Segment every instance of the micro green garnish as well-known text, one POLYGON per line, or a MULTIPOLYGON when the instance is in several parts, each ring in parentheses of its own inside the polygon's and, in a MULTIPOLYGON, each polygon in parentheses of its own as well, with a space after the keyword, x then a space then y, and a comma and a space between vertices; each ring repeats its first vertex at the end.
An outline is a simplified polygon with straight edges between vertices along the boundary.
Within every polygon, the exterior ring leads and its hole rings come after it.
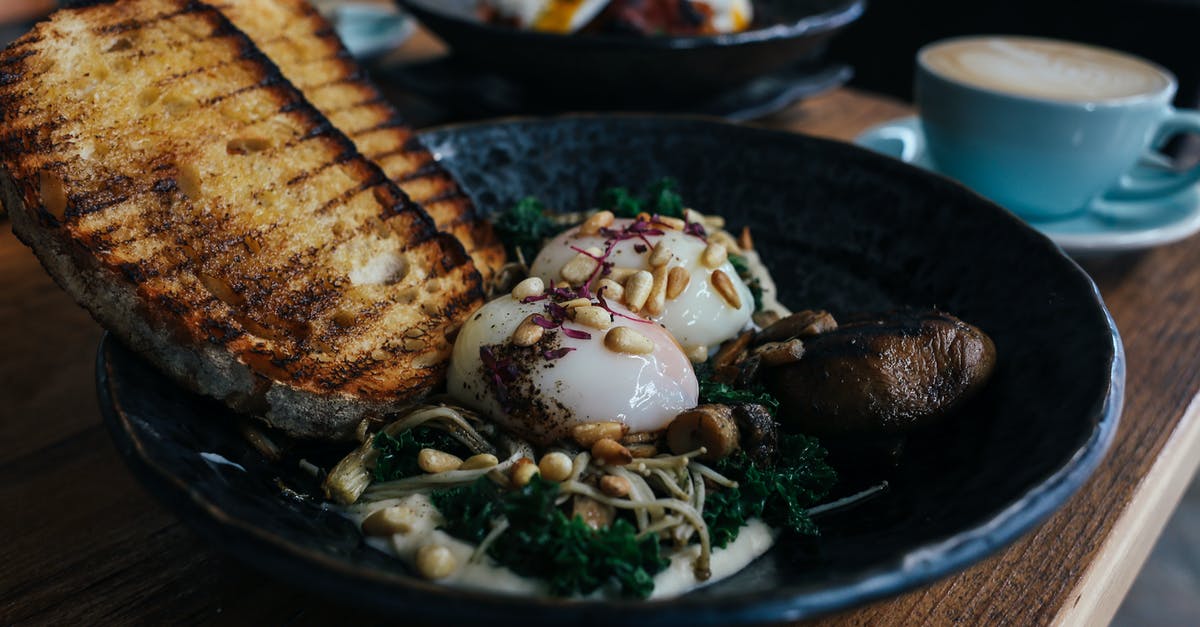
POLYGON ((779 407, 779 401, 760 385, 744 388, 738 388, 726 383, 720 383, 713 380, 714 374, 708 362, 695 366, 695 373, 699 382, 699 403, 704 404, 724 404, 728 405, 752 403, 762 405, 768 409, 771 414, 775 415, 779 407))
POLYGON ((677 190, 678 184, 673 178, 665 177, 649 186, 643 199, 638 199, 625 187, 608 188, 602 195, 601 208, 612 211, 616 217, 632 218, 643 212, 678 218, 683 218, 684 203, 677 190))
POLYGON ((421 449, 431 448, 457 455, 470 455, 471 451, 466 446, 444 431, 430 427, 419 426, 402 432, 397 436, 392 436, 385 432, 378 433, 374 439, 374 446, 379 452, 373 472, 374 480, 378 482, 386 482, 423 473, 416 462, 421 449))
POLYGON ((435 492, 430 496, 446 521, 442 528, 451 535, 478 544, 489 534, 495 521, 504 518, 511 524, 500 541, 492 543, 487 550, 489 556, 520 575, 539 578, 549 584, 551 593, 558 596, 587 595, 608 584, 616 584, 623 595, 644 598, 654 590, 653 575, 666 568, 669 562, 661 553, 657 536, 651 534, 639 539, 633 525, 620 517, 605 529, 593 530, 579 517, 568 518, 554 502, 559 494, 558 485, 535 476, 527 486, 507 493, 489 479, 483 477, 470 486, 435 492))
POLYGON ((515 259, 519 250, 524 259, 531 262, 540 250, 543 240, 554 236, 564 229, 549 218, 545 206, 535 197, 526 197, 508 210, 498 214, 493 221, 494 228, 501 239, 506 245, 508 254, 515 259))
POLYGON ((802 535, 818 535, 819 531, 806 510, 824 498, 837 481, 836 472, 825 461, 827 453, 816 439, 797 434, 781 434, 779 438, 779 455, 775 467, 761 467, 753 463, 742 450, 715 464, 715 470, 738 482, 738 487, 711 492, 706 499, 703 514, 714 547, 724 547, 737 538, 747 520, 757 517, 769 526, 786 529, 802 535))
POLYGON ((728 260, 735 270, 751 292, 754 304, 754 312, 758 312, 763 310, 763 291, 760 280, 754 276, 750 268, 748 261, 744 256, 733 253, 728 254, 728 260))

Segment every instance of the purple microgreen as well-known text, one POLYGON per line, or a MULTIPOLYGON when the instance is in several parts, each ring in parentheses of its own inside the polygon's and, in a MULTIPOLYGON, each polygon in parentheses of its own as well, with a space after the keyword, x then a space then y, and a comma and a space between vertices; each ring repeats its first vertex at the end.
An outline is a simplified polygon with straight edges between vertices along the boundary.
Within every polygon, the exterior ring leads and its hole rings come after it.
POLYGON ((562 326, 561 329, 565 335, 574 339, 585 340, 591 340, 591 334, 580 330, 572 329, 562 326))
POLYGON ((585 255, 590 258, 599 262, 603 262, 603 257, 606 253, 601 253, 601 255, 596 255, 589 252, 588 251, 573 245, 569 247, 574 251, 585 255))
POLYGON ((707 236, 706 230, 704 228, 699 222, 690 222, 686 224, 683 233, 697 237, 703 240, 706 240, 707 236))
POLYGON ((634 249, 638 254, 642 254, 648 251, 648 246, 644 244, 635 244, 634 249))
POLYGON ((616 311, 610 306, 608 304, 602 293, 597 296, 600 306, 612 315, 642 323, 650 323, 650 320, 639 317, 627 315, 620 312, 616 311))
POLYGON ((572 347, 565 347, 551 350, 546 350, 542 352, 542 356, 547 360, 555 360, 563 357, 576 349, 572 347))
MULTIPOLYGON (((550 315, 552 320, 556 323, 560 323, 567 318, 568 314, 567 310, 558 303, 550 302, 545 305, 546 310, 550 315)), ((574 297, 572 293, 572 298, 574 297)))
POLYGON ((525 297, 520 301, 524 304, 527 304, 544 300, 550 296, 545 293, 538 295, 533 295, 525 297))
POLYGON ((552 321, 547 319, 539 314, 535 314, 532 318, 533 323, 545 329, 553 329, 557 327, 558 323, 552 321))

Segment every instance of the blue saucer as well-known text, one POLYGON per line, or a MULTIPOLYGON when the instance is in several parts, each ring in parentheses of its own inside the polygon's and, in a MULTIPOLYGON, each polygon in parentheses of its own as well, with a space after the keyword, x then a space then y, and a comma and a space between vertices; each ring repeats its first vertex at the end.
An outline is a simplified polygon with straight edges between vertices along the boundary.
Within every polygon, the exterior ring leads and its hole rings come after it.
MULTIPOLYGON (((1200 231, 1200 189, 1190 188, 1154 206, 1146 213, 1136 219, 1111 219, 1092 213, 1081 213, 1065 218, 1050 220, 1025 220, 1032 226, 1048 236, 1066 251, 1076 255, 1105 254, 1138 250, 1166 244, 1184 239, 1200 231)), ((890 121, 871 128, 854 139, 857 144, 932 171, 937 171, 924 148, 923 132, 918 116, 911 116, 890 121)), ((1146 169, 1138 176, 1152 176, 1155 169, 1161 169, 1162 163, 1147 163, 1138 167, 1146 169)))

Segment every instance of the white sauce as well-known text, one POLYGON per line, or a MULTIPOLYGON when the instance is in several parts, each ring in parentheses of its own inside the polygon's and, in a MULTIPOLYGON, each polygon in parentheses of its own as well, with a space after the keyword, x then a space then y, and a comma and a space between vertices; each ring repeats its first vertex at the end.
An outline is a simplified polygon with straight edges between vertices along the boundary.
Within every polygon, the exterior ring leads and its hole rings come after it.
MULTIPOLYGON (((436 529, 442 521, 441 515, 426 495, 416 494, 404 498, 385 500, 347 509, 345 513, 358 525, 373 512, 391 506, 400 506, 409 510, 411 525, 407 533, 399 533, 388 538, 366 537, 370 546, 399 558, 415 570, 415 554, 421 546, 433 543, 447 547, 455 557, 458 567, 453 574, 438 582, 452 586, 518 594, 548 594, 545 584, 540 581, 523 577, 483 556, 476 562, 469 562, 476 547, 436 529)), ((669 566, 654 577, 655 586, 651 598, 673 597, 719 581, 740 571, 763 554, 773 545, 777 532, 759 520, 753 518, 740 531, 738 538, 723 549, 713 549, 710 562, 711 578, 701 583, 694 578, 693 564, 700 551, 699 545, 692 545, 671 554, 669 566)), ((604 594, 598 592, 594 597, 603 598, 604 594)), ((497 541, 504 542, 503 534, 497 541)))

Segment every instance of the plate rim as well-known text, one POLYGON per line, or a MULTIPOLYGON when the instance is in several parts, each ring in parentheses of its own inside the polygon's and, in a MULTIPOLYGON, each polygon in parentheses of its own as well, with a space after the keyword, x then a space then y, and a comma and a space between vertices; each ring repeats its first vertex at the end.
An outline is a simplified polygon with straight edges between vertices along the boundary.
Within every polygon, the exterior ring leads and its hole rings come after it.
MULTIPOLYGON (((106 331, 96 356, 96 382, 100 410, 121 455, 142 482, 176 511, 187 509, 202 516, 179 515, 185 523, 209 540, 238 544, 245 552, 232 555, 279 578, 314 590, 319 587, 295 569, 298 564, 332 570, 346 593, 339 598, 356 601, 386 612, 404 611, 412 615, 478 617, 519 609, 530 624, 560 624, 564 618, 590 625, 592 621, 643 620, 663 624, 721 624, 792 620, 833 612, 922 586, 985 558, 1022 537, 1080 489, 1105 456, 1114 437, 1123 405, 1126 360, 1119 332, 1093 280, 1046 237, 1009 212, 986 201, 1018 227, 1027 230, 1052 250, 1088 288, 1087 292, 1108 327, 1111 352, 1106 392, 1087 412, 1096 421, 1087 440, 1063 464, 993 516, 948 537, 914 547, 899 558, 828 586, 809 584, 715 599, 689 596, 645 601, 611 600, 599 601, 554 599, 508 595, 441 586, 395 572, 353 567, 336 557, 302 547, 236 518, 149 459, 114 393, 108 353, 115 339, 106 331), (459 601, 448 614, 446 605, 427 608, 421 602, 430 592, 459 601), (601 617, 592 611, 598 607, 606 609, 601 617)), ((792 133, 742 126, 707 117, 634 114, 570 114, 545 117, 514 117, 491 121, 454 124, 422 130, 418 136, 475 128, 576 121, 594 119, 703 124, 734 128, 738 133, 795 136, 794 141, 813 141, 837 151, 850 151, 929 175, 924 170, 850 144, 792 133)))

